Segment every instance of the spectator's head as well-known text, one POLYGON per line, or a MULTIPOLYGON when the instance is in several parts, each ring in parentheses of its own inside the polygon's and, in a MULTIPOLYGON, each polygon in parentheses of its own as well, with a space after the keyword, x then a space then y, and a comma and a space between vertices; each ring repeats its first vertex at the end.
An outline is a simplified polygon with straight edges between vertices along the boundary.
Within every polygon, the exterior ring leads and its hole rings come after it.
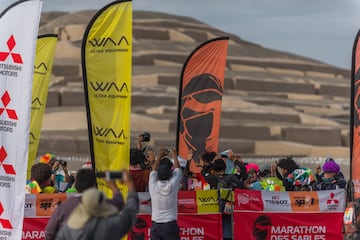
POLYGON ((245 165, 247 175, 252 169, 256 174, 259 172, 259 168, 258 164, 254 163, 249 163, 245 165))
POLYGON ((88 168, 82 168, 76 173, 75 183, 74 185, 76 189, 79 193, 81 193, 87 189, 91 188, 96 186, 96 178, 95 174, 93 170, 88 168))
POLYGON ((167 157, 163 157, 160 161, 160 167, 161 165, 165 165, 169 166, 170 170, 173 166, 173 165, 172 161, 168 158, 167 157))
POLYGON ((39 158, 39 163, 42 163, 47 164, 51 166, 55 163, 56 159, 56 155, 51 153, 47 153, 43 155, 39 158))
POLYGON ((42 163, 36 163, 38 164, 34 164, 31 169, 31 180, 35 180, 39 185, 42 188, 50 184, 51 178, 51 168, 48 164, 42 163))
POLYGON ((244 181, 245 181, 248 176, 247 173, 246 165, 248 165, 248 163, 244 163, 237 161, 236 162, 235 160, 234 165, 237 169, 237 171, 236 175, 244 181))
POLYGON ((226 164, 225 164, 224 160, 220 159, 216 159, 218 160, 215 160, 212 167, 213 167, 213 170, 217 176, 222 177, 224 176, 226 168, 226 164))
POLYGON ((333 177, 340 172, 340 166, 331 158, 327 158, 323 166, 324 176, 326 178, 331 178, 333 177))
POLYGON ((286 157, 288 158, 283 158, 278 161, 277 165, 277 169, 281 176, 285 177, 299 167, 295 161, 290 157, 286 157))
POLYGON ((146 162, 146 157, 143 151, 136 148, 131 148, 130 151, 130 165, 134 165, 132 166, 144 164, 145 160, 146 162))
POLYGON ((161 164, 159 167, 157 173, 158 171, 158 179, 161 181, 165 180, 169 180, 171 175, 171 167, 167 164, 161 164))
POLYGON ((204 164, 209 164, 214 160, 217 155, 216 152, 212 151, 213 152, 206 152, 201 155, 202 160, 203 158, 204 164))
POLYGON ((268 162, 264 162, 260 164, 259 167, 259 175, 261 178, 268 177, 270 176, 271 170, 271 166, 268 162))

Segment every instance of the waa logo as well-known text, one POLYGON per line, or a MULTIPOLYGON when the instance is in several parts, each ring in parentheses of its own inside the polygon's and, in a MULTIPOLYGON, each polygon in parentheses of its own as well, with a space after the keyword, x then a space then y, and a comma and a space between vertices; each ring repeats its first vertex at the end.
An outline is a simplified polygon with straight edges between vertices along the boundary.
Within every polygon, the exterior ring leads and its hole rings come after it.
POLYGON ((16 174, 15 170, 13 166, 9 164, 4 164, 5 161, 7 157, 7 153, 4 147, 2 146, 1 145, 0 152, 0 165, 4 170, 6 174, 10 174, 14 175, 16 174))
POLYGON ((33 99, 31 104, 31 108, 34 109, 40 109, 42 106, 43 105, 41 101, 38 97, 37 97, 33 99))
POLYGON ((125 36, 121 36, 120 39, 114 39, 110 37, 96 38, 93 39, 88 41, 93 47, 104 47, 109 45, 111 46, 115 46, 115 47, 123 45, 128 46, 130 45, 126 37, 125 36))
POLYGON ((9 220, 7 219, 2 219, 1 216, 4 211, 4 209, 0 201, 0 226, 1 224, 2 228, 7 229, 11 229, 13 228, 9 220))
POLYGON ((198 198, 201 203, 217 202, 218 202, 218 199, 214 197, 210 196, 212 197, 200 197, 198 198))
POLYGON ((18 53, 16 53, 12 52, 15 46, 16 46, 16 42, 14 37, 15 36, 11 35, 8 40, 7 43, 8 51, 4 52, 0 52, 0 61, 2 62, 6 61, 10 55, 14 63, 22 64, 23 62, 21 55, 18 53))
POLYGON ((36 65, 34 65, 34 74, 45 75, 47 74, 48 70, 48 68, 44 62, 42 62, 36 65))
POLYGON ((128 87, 126 83, 124 83, 121 85, 114 82, 90 82, 90 85, 94 91, 99 91, 104 92, 115 91, 120 93, 124 91, 127 93, 129 92, 128 87))
POLYGON ((13 109, 7 108, 7 107, 11 100, 10 96, 8 92, 9 91, 5 91, 5 92, 1 98, 1 101, 4 106, 2 109, 0 106, 0 117, 3 114, 4 110, 5 110, 9 118, 14 120, 18 120, 18 118, 15 110, 13 109))
POLYGON ((31 143, 37 140, 37 139, 34 133, 30 132, 29 137, 29 142, 31 143))
POLYGON ((49 69, 48 68, 44 62, 39 63, 41 64, 35 65, 34 66, 34 70, 36 70, 45 72, 49 69))
POLYGON ((111 136, 118 139, 123 138, 123 139, 127 139, 127 137, 125 135, 125 131, 123 129, 119 132, 120 131, 115 131, 114 129, 110 128, 106 128, 95 126, 94 126, 93 130, 95 135, 101 137, 107 137, 111 136))

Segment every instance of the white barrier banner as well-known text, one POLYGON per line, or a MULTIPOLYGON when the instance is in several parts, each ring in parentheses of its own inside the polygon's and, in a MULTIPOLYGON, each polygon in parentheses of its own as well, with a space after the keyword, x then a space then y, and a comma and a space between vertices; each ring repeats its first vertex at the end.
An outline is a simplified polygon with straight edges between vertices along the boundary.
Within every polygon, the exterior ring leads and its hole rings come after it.
POLYGON ((261 191, 242 189, 235 189, 234 204, 234 210, 237 211, 284 212, 337 212, 344 213, 346 202, 346 194, 345 189, 340 189, 317 191, 289 191, 287 192, 261 191))

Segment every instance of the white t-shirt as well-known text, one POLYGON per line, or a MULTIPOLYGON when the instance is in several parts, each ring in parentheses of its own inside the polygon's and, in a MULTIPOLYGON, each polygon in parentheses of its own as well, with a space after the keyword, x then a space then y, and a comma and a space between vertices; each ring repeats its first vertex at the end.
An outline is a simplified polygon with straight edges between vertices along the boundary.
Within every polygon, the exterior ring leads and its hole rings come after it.
POLYGON ((177 220, 178 210, 178 192, 181 186, 182 172, 181 168, 177 168, 173 170, 171 179, 169 180, 159 181, 157 175, 158 175, 157 171, 151 171, 149 178, 149 192, 151 197, 152 211, 152 215, 151 220, 157 223, 164 223, 173 221, 177 220))

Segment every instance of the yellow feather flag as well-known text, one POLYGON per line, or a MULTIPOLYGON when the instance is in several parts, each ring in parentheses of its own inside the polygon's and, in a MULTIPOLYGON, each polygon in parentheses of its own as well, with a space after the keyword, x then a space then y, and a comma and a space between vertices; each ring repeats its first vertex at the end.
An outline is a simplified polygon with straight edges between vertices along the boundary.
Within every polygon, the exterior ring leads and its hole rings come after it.
MULTIPOLYGON (((130 126, 131 104, 131 84, 132 62, 132 1, 114 1, 98 11, 88 25, 83 38, 82 49, 82 61, 84 86, 87 115, 90 148, 93 167, 96 172, 113 171, 119 171, 129 168, 130 146, 130 126)), ((98 188, 111 198, 112 194, 106 182, 103 178, 97 178, 98 188)), ((126 187, 121 185, 121 191, 125 196, 127 192, 126 187)))
POLYGON ((30 177, 31 166, 34 164, 37 154, 40 138, 43 118, 46 106, 48 94, 48 89, 51 75, 52 71, 53 61, 57 43, 57 34, 47 34, 45 35, 40 35, 37 40, 36 48, 36 52, 34 64, 33 84, 32 89, 31 117, 30 122, 29 150, 28 156, 27 179, 31 178, 30 177))

